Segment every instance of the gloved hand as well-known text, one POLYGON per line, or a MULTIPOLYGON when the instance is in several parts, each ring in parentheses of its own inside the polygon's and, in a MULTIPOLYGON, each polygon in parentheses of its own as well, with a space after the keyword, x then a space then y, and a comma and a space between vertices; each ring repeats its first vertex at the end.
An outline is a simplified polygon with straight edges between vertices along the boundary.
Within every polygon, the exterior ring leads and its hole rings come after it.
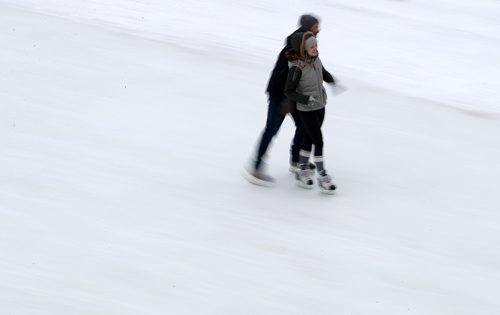
POLYGON ((318 101, 315 97, 311 96, 309 96, 308 104, 306 105, 310 106, 314 106, 318 101))
POLYGON ((285 98, 281 103, 280 113, 283 115, 285 115, 288 113, 294 112, 296 107, 296 103, 293 101, 287 98, 285 98))

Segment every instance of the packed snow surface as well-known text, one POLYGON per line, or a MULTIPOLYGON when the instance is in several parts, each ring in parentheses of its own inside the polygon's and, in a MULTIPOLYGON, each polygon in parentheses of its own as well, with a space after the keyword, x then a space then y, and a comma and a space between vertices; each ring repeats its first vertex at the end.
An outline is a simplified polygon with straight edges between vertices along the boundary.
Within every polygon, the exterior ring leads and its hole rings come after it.
POLYGON ((12 315, 131 314, 499 314, 500 277, 500 200, 498 184, 500 176, 500 93, 498 89, 500 62, 499 1, 400 0, 271 1, 129 0, 0 0, 0 313, 12 315), (279 181, 273 189, 251 185, 239 174, 252 156, 266 119, 267 101, 264 89, 285 37, 296 28, 299 15, 308 12, 320 15, 319 52, 324 65, 348 90, 338 96, 327 86, 329 97, 324 129, 325 164, 339 190, 333 197, 297 187, 288 169, 289 146, 294 130, 292 119, 287 118, 268 153, 268 171, 279 181))

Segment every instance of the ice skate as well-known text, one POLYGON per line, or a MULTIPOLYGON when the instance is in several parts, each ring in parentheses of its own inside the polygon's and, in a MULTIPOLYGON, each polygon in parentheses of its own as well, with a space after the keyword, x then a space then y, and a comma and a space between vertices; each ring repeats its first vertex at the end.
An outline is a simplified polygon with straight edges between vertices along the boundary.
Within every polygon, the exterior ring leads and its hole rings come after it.
POLYGON ((315 171, 310 169, 308 164, 300 164, 299 170, 295 173, 297 185, 300 187, 307 189, 312 189, 314 184, 312 177, 313 172, 315 171))
MULTIPOLYGON (((289 171, 294 174, 298 173, 300 170, 300 164, 297 162, 290 162, 290 164, 289 171)), ((313 174, 316 167, 313 163, 309 163, 308 167, 312 172, 313 174)), ((312 174, 311 175, 312 177, 312 174)))
POLYGON ((242 173, 243 176, 251 183, 256 185, 269 187, 274 186, 276 181, 275 178, 274 178, 267 174, 261 169, 249 168, 251 169, 245 169, 242 173))
POLYGON ((332 182, 331 178, 328 174, 327 175, 325 170, 321 170, 323 171, 319 172, 318 179, 318 184, 320 188, 322 193, 331 194, 335 193, 336 187, 332 182))

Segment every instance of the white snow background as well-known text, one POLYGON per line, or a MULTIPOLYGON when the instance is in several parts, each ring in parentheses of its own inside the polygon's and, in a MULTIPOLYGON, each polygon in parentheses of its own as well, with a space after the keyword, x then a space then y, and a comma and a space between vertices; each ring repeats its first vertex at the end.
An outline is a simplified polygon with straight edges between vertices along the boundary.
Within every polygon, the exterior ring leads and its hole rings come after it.
POLYGON ((500 64, 500 2, 491 0, 327 1, 131 0, 0 0, 0 314, 107 314, 499 314, 500 268, 500 140, 500 93, 498 89, 500 64), (267 101, 264 89, 285 37, 295 29, 298 17, 309 11, 322 17, 319 48, 323 63, 349 90, 335 97, 330 89, 324 128, 326 165, 339 189, 334 197, 298 188, 288 170, 288 153, 294 123, 288 117, 268 153, 269 172, 279 180, 274 189, 250 185, 239 173, 251 156, 266 119, 267 101))

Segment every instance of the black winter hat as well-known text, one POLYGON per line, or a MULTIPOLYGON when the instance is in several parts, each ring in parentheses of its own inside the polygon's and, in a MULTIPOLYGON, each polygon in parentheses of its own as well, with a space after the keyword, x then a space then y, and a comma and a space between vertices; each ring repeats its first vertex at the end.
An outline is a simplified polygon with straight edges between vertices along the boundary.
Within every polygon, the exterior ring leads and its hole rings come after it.
POLYGON ((310 29, 314 24, 319 23, 319 19, 312 15, 308 14, 305 14, 301 16, 299 20, 300 29, 304 31, 306 31, 310 29))

